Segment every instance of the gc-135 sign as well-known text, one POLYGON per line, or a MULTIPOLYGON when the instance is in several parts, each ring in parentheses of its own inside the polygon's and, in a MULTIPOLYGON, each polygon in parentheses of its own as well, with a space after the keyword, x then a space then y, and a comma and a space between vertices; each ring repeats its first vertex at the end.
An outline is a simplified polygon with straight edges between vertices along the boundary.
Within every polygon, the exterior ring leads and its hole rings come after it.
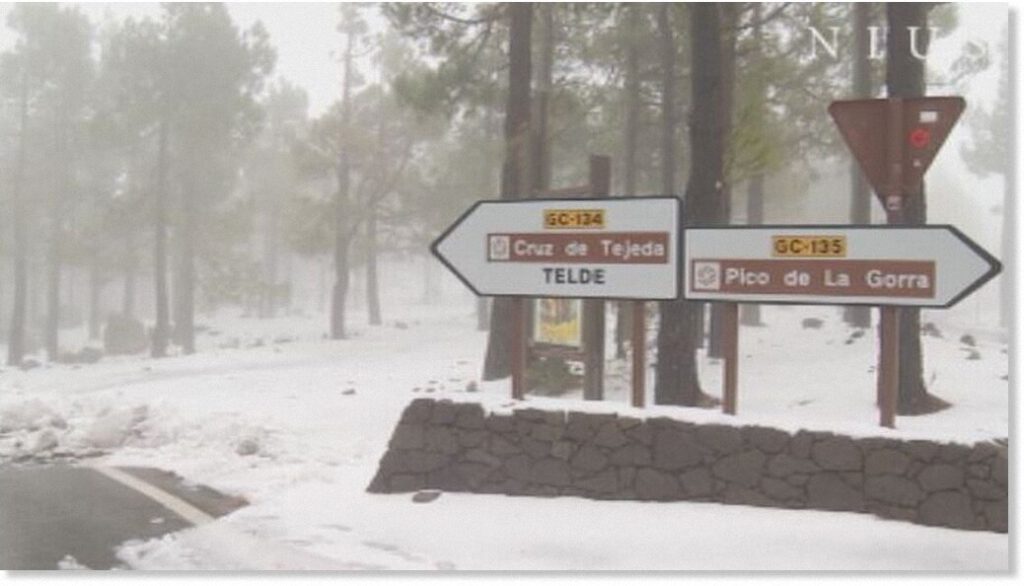
POLYGON ((684 298, 698 300, 766 303, 891 305, 929 307, 950 307, 996 275, 1002 267, 998 261, 954 227, 941 225, 908 227, 838 225, 834 226, 779 226, 700 228, 686 229, 684 237, 684 298))
POLYGON ((432 244, 432 252, 471 289, 478 295, 640 299, 676 299, 679 293, 679 199, 674 197, 517 200, 481 201, 473 206, 432 244))

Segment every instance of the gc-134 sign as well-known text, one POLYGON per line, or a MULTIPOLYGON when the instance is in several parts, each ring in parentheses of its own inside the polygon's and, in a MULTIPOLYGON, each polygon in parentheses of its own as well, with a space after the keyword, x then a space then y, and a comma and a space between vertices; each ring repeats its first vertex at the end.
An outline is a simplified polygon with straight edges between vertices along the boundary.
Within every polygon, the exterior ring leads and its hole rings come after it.
POLYGON ((674 197, 639 197, 633 198, 565 199, 482 201, 474 205, 432 244, 432 252, 471 289, 478 295, 640 299, 674 299, 678 297, 679 227, 679 199, 674 197))
POLYGON ((784 226, 695 228, 686 230, 684 238, 684 297, 696 300, 766 303, 891 305, 929 307, 950 307, 996 275, 1002 269, 998 261, 952 226, 784 226))

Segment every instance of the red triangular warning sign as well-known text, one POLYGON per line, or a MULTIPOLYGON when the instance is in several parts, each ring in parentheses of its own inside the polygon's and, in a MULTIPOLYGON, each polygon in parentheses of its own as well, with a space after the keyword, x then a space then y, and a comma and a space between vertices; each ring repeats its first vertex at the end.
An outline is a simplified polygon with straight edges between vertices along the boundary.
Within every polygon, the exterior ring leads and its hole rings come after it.
POLYGON ((924 97, 919 98, 834 101, 828 108, 844 139, 876 193, 883 201, 891 190, 890 175, 894 163, 900 166, 899 196, 905 197, 919 187, 925 173, 965 108, 963 97, 924 97), (890 120, 897 120, 900 127, 897 135, 890 135, 890 120), (896 116, 890 109, 897 99, 899 103, 896 116), (899 152, 891 157, 889 150, 898 148, 899 152))

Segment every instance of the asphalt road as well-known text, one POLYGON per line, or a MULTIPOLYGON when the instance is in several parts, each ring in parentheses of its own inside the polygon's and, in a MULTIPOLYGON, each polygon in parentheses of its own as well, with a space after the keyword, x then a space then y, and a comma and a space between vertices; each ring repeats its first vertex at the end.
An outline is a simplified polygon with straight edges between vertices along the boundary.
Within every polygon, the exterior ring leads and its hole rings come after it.
MULTIPOLYGON (((60 561, 70 556, 80 565, 93 569, 109 569, 124 566, 115 554, 116 548, 127 540, 148 539, 189 527, 189 522, 150 498, 92 469, 66 466, 0 468, 0 570, 56 570, 60 561)), ((133 476, 174 495, 213 516, 218 516, 242 506, 243 502, 216 493, 206 488, 185 486, 176 477, 164 472, 148 469, 126 469, 133 476)))

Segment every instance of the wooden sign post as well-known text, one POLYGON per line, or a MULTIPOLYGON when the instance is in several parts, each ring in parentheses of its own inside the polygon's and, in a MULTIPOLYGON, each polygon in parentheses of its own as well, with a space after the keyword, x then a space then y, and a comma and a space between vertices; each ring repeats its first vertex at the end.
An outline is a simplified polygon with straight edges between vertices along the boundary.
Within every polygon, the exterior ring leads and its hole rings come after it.
MULTIPOLYGON (((838 101, 832 103, 828 109, 843 137, 881 201, 887 215, 887 224, 903 225, 904 200, 918 190, 926 171, 966 106, 963 97, 946 97, 898 98, 838 101)), ((878 399, 881 426, 895 428, 895 412, 897 407, 900 373, 900 308, 880 306, 878 399)))

